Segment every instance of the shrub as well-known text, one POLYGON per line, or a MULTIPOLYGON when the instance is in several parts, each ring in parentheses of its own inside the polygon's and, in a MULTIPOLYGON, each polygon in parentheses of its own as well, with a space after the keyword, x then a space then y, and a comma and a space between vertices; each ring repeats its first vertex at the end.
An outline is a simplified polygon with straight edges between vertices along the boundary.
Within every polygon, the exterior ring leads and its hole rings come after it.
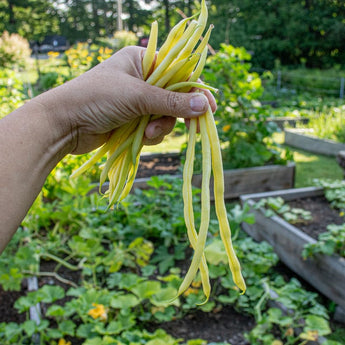
POLYGON ((217 119, 220 139, 222 143, 224 163, 225 168, 240 168, 258 166, 269 164, 285 164, 290 157, 286 157, 282 158, 277 146, 273 142, 272 137, 273 133, 279 130, 277 125, 272 122, 268 122, 268 114, 266 109, 262 106, 258 99, 262 96, 264 90, 261 79, 257 73, 251 72, 250 54, 242 47, 237 48, 230 45, 222 44, 219 52, 208 59, 204 75, 207 82, 213 86, 219 89, 218 109, 215 115, 217 119))
POLYGON ((118 49, 131 45, 136 45, 138 41, 138 39, 134 32, 128 31, 117 31, 114 35, 115 44, 115 48, 118 49))
POLYGON ((66 79, 61 75, 54 71, 43 73, 42 73, 39 79, 39 90, 42 91, 46 91, 48 90, 64 83, 66 79))
POLYGON ((11 68, 15 66, 21 66, 19 67, 25 66, 27 60, 30 56, 31 52, 28 41, 24 38, 17 34, 10 34, 5 30, 3 34, 0 38, 0 67, 4 67, 11 68))
POLYGON ((24 104, 25 99, 27 99, 23 85, 14 71, 5 68, 0 70, 0 118, 1 118, 8 114, 20 106, 24 104))
POLYGON ((345 117, 344 119, 345 111, 345 105, 342 106, 329 108, 327 111, 321 113, 317 116, 313 118, 312 117, 306 127, 313 129, 315 135, 320 138, 334 140, 342 143, 345 142, 345 117))

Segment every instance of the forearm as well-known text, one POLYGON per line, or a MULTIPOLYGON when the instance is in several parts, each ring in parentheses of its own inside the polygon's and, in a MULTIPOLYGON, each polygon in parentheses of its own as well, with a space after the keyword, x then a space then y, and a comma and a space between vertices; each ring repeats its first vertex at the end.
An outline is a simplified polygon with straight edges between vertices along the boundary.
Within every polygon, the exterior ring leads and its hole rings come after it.
POLYGON ((166 115, 148 124, 143 140, 143 144, 157 144, 173 129, 176 117, 192 118, 202 115, 209 108, 209 102, 215 109, 215 102, 210 93, 200 94, 171 92, 148 84, 142 80, 141 66, 144 49, 136 47, 128 47, 119 51, 110 58, 82 75, 33 99, 21 108, 0 120, 0 240, 0 252, 4 249, 23 219, 42 187, 47 176, 60 160, 68 153, 81 154, 92 151, 106 142, 114 129, 142 115, 166 115))
POLYGON ((1 184, 0 203, 0 253, 4 249, 25 216, 30 207, 40 191, 48 175, 58 162, 72 149, 71 132, 58 126, 54 113, 49 111, 34 99, 0 121, 0 146, 1 150, 0 161, 0 180, 1 184))

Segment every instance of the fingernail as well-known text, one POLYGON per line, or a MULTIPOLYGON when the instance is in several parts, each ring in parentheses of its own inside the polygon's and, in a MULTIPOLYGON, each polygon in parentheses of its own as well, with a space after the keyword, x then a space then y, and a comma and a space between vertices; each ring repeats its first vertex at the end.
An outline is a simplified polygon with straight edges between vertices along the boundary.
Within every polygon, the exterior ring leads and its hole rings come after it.
POLYGON ((206 111, 207 107, 207 100, 205 96, 203 95, 196 95, 191 98, 190 103, 191 110, 195 112, 202 112, 206 111))

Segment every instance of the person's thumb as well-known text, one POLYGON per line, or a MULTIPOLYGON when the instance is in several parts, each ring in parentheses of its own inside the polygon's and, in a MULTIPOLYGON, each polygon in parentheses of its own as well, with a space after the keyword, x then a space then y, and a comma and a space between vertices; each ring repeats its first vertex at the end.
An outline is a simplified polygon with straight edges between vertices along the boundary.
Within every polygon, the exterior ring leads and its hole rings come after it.
POLYGON ((209 106, 208 98, 203 93, 184 93, 174 92, 152 86, 147 88, 141 101, 145 103, 141 105, 146 109, 146 112, 150 114, 165 115, 177 117, 188 118, 200 116, 206 112, 209 106))

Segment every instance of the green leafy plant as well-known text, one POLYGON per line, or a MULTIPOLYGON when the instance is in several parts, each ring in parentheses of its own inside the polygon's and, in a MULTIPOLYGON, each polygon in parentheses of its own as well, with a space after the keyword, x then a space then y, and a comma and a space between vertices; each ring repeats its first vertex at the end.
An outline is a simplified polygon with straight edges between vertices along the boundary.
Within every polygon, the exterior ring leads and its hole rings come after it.
MULTIPOLYGON (((182 297, 170 304, 182 280, 181 273, 190 257, 192 251, 188 247, 180 200, 181 181, 175 178, 155 177, 149 182, 150 189, 135 192, 113 211, 106 211, 106 201, 100 199, 97 194, 90 194, 90 179, 82 178, 71 185, 61 178, 59 188, 50 189, 50 199, 37 200, 25 221, 27 229, 18 232, 0 260, 1 272, 6 272, 8 276, 0 276, 0 283, 7 289, 19 289, 22 281, 28 275, 35 275, 39 278, 47 274, 65 288, 44 284, 38 291, 33 291, 18 299, 14 307, 27 318, 23 323, 0 323, 0 336, 4 345, 23 344, 32 345, 35 335, 39 335, 42 344, 76 343, 86 345, 101 344, 185 344, 160 330, 150 333, 145 330, 147 325, 156 325, 186 316, 198 307, 205 313, 214 312, 231 303, 239 312, 252 315, 258 326, 249 337, 256 339, 268 339, 274 329, 277 339, 287 339, 285 333, 294 327, 302 327, 305 334, 317 327, 319 334, 324 333, 328 324, 326 312, 316 304, 317 295, 310 295, 300 286, 284 290, 286 284, 274 269, 279 259, 268 242, 257 243, 243 233, 240 226, 242 222, 254 223, 255 219, 249 212, 249 206, 229 205, 228 212, 235 248, 243 266, 248 288, 246 294, 241 295, 233 282, 228 266, 226 253, 219 238, 217 222, 212 220, 206 250, 210 274, 214 288, 209 302, 202 306, 197 306, 204 298, 198 278, 182 297), (271 309, 271 300, 277 301, 278 297, 270 295, 271 290, 276 291, 280 302, 300 312, 295 316, 282 317, 280 325, 273 319, 279 312, 271 309), (29 320, 28 310, 35 307, 39 301, 41 305, 40 325, 29 320), (44 261, 49 261, 53 268, 51 272, 42 272, 44 261), (304 317, 306 324, 297 323, 297 316, 304 317), (310 313, 322 319, 311 319, 310 313), (268 320, 267 327, 262 326, 263 320, 268 320), (259 334, 261 338, 255 338, 254 334, 259 334), (309 301, 304 305, 300 300, 309 301)), ((190 345, 207 344, 206 340, 197 339, 184 343, 190 345)), ((194 189, 195 203, 199 202, 199 189, 194 189)), ((56 174, 65 174, 56 169, 56 174)))
POLYGON ((52 88, 60 85, 67 81, 67 78, 55 71, 51 71, 49 72, 45 72, 41 73, 39 80, 38 79, 39 86, 38 86, 41 91, 46 91, 52 88))
POLYGON ((269 197, 268 199, 264 198, 255 204, 255 209, 264 208, 265 216, 267 217, 271 217, 277 214, 281 216, 288 222, 292 224, 298 223, 311 220, 312 217, 310 212, 300 208, 293 208, 286 204, 283 198, 279 197, 275 198, 269 197))
POLYGON ((337 106, 326 109, 320 113, 316 114, 311 114, 314 116, 309 116, 310 119, 307 124, 297 126, 300 128, 304 128, 312 130, 311 134, 316 136, 322 139, 328 139, 336 141, 341 143, 345 142, 345 121, 344 116, 345 110, 345 106, 337 106))
POLYGON ((23 83, 20 79, 18 74, 11 70, 3 67, 0 71, 0 119, 25 103, 23 102, 28 98, 25 91, 23 83))
POLYGON ((330 203, 330 204, 333 208, 337 209, 341 212, 344 212, 345 208, 345 181, 343 180, 337 180, 319 179, 315 179, 314 184, 323 188, 324 190, 324 194, 326 198, 330 203))
POLYGON ((10 34, 8 31, 4 31, 0 37, 0 67, 3 68, 24 67, 31 54, 31 49, 30 51, 29 43, 26 39, 15 33, 10 34))
POLYGON ((225 168, 236 168, 257 166, 261 166, 267 164, 284 164, 292 158, 290 154, 286 157, 281 157, 278 147, 272 140, 272 134, 280 130, 276 124, 268 121, 268 114, 262 106, 259 100, 264 91, 261 78, 257 73, 251 72, 250 55, 244 48, 236 48, 230 45, 222 44, 218 53, 208 59, 204 75, 206 81, 219 89, 218 109, 215 115, 218 121, 218 128, 220 139, 222 143, 222 150, 225 168))
POLYGON ((273 306, 269 306, 263 314, 262 309, 263 303, 260 304, 259 316, 257 319, 257 324, 252 331, 248 333, 246 337, 252 345, 264 345, 279 344, 306 344, 308 340, 312 341, 317 340, 319 336, 329 335, 331 331, 326 308, 319 303, 317 294, 306 291, 296 279, 291 279, 288 283, 279 275, 276 280, 272 282, 264 281, 265 293, 262 297, 265 300, 273 302, 273 306))
POLYGON ((316 243, 308 244, 304 248, 302 254, 304 258, 312 257, 318 254, 333 255, 337 255, 341 256, 345 258, 345 223, 340 225, 333 224, 327 225, 327 231, 320 234, 316 243))

